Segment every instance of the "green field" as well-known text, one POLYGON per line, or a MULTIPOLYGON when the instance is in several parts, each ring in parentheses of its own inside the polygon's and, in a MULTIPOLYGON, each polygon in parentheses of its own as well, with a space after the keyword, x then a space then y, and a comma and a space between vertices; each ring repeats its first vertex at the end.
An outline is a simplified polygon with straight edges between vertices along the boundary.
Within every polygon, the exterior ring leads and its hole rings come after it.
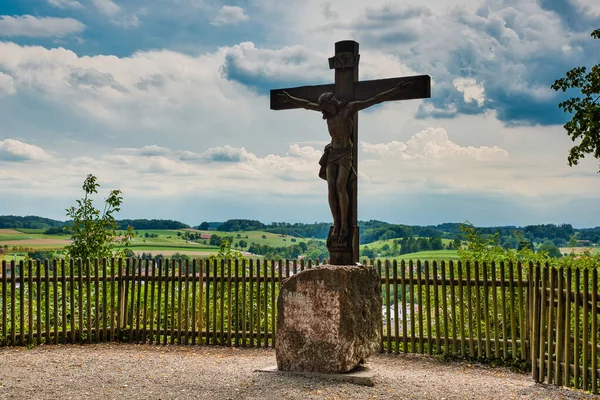
POLYGON ((26 234, 43 234, 46 230, 45 228, 37 229, 18 228, 15 228, 15 230, 26 234))
MULTIPOLYGON (((274 247, 286 247, 304 241, 305 239, 259 231, 236 232, 202 231, 190 229, 174 230, 134 230, 136 236, 132 240, 127 248, 138 253, 143 252, 157 254, 163 251, 167 254, 177 252, 190 255, 201 255, 214 254, 219 251, 219 247, 210 245, 210 238, 191 241, 184 239, 185 232, 207 235, 216 235, 222 237, 233 237, 232 245, 233 249, 243 250, 239 245, 240 240, 244 240, 246 244, 245 250, 253 243, 267 245, 274 247)), ((21 233, 8 232, 4 233, 0 232, 0 247, 5 241, 14 243, 5 243, 8 247, 7 260, 14 259, 11 247, 25 247, 33 249, 63 248, 69 243, 55 243, 57 239, 66 240, 70 239, 70 235, 50 235, 44 234, 45 229, 17 229, 21 233), (12 241, 18 241, 23 243, 16 243, 12 241)), ((17 256, 17 261, 22 258, 25 254, 17 256)))
POLYGON ((403 260, 407 261, 412 259, 413 261, 420 260, 435 260, 439 261, 443 260, 448 261, 450 260, 457 261, 459 258, 456 250, 436 250, 434 251, 424 251, 412 253, 404 254, 404 255, 392 258, 398 260, 398 261, 403 260))
MULTIPOLYGON (((411 253, 404 254, 399 256, 391 257, 376 257, 376 259, 387 260, 391 261, 395 260, 399 262, 403 260, 406 261, 412 260, 415 261, 419 260, 423 261, 427 260, 432 261, 432 260, 441 261, 451 261, 449 260, 457 261, 459 258, 456 250, 432 250, 430 251, 423 251, 411 253)), ((361 261, 363 260, 363 257, 360 257, 361 261)))
MULTIPOLYGON (((392 247, 393 243, 397 240, 399 241, 402 239, 398 238, 394 238, 396 239, 381 240, 365 244, 361 244, 361 247, 365 246, 369 246, 369 248, 375 249, 379 249, 385 245, 386 244, 392 247)), ((452 239, 446 239, 442 238, 441 240, 444 246, 445 246, 449 245, 447 244, 453 241, 452 239)), ((419 237, 415 237, 415 239, 419 239, 419 237)))

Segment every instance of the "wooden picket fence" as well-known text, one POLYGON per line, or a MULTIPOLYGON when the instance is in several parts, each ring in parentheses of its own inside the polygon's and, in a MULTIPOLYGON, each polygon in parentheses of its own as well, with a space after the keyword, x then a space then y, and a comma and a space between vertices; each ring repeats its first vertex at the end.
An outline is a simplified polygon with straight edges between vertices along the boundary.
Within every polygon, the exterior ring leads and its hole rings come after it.
POLYGON ((600 313, 598 268, 590 269, 564 268, 543 268, 535 267, 534 293, 532 307, 533 322, 532 331, 532 374, 535 381, 558 385, 570 386, 598 393, 598 386, 600 382, 600 372, 598 368, 600 344, 600 334, 598 327, 600 313))
MULTIPOLYGON (((281 280, 320 262, 248 260, 239 261, 198 259, 181 261, 161 260, 112 259, 74 262, 2 262, 0 282, 0 345, 35 345, 43 343, 87 343, 117 341, 136 343, 257 347, 273 346, 276 333, 276 301, 281 280)), ((371 262, 381 276, 383 301, 380 352, 442 354, 471 359, 512 360, 531 365, 533 380, 586 389, 597 393, 600 377, 598 352, 600 305, 598 301, 598 269, 564 269, 518 262, 483 263, 473 262, 371 262)))

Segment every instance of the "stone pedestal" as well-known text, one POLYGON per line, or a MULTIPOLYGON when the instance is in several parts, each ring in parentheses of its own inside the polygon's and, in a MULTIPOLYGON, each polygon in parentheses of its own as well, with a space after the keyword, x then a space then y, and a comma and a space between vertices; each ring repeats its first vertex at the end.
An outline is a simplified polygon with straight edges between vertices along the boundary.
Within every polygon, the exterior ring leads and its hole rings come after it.
POLYGON ((380 278, 374 268, 366 266, 341 266, 325 265, 301 272, 284 281, 280 289, 278 300, 278 314, 276 344, 277 368, 282 371, 293 371, 330 373, 347 372, 357 367, 360 362, 378 350, 379 344, 379 330, 382 319, 382 302, 380 278))

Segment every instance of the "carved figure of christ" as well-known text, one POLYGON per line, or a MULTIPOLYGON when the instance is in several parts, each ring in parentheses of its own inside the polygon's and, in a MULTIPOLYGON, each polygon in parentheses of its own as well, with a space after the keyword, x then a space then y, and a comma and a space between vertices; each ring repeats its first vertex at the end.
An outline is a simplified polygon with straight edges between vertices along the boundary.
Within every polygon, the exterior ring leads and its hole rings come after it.
POLYGON ((325 147, 325 153, 320 161, 321 167, 319 176, 328 181, 328 199, 334 223, 327 241, 330 257, 329 263, 333 265, 354 265, 358 260, 359 253, 358 202, 358 192, 356 176, 358 169, 357 157, 358 125, 358 111, 384 101, 430 98, 431 77, 427 75, 362 81, 358 81, 359 45, 354 40, 335 42, 335 55, 329 59, 329 68, 335 70, 335 83, 320 85, 271 90, 270 109, 277 110, 303 108, 322 112, 327 123, 332 142, 325 147))
POLYGON ((331 240, 342 243, 347 240, 349 231, 347 214, 348 216, 349 198, 347 188, 348 178, 354 173, 352 163, 352 136, 354 128, 354 115, 359 111, 388 100, 396 93, 412 85, 410 81, 399 82, 393 89, 382 92, 367 100, 346 102, 335 98, 333 92, 325 92, 320 95, 317 103, 291 96, 285 90, 278 94, 284 103, 290 102, 297 106, 308 110, 319 111, 327 122, 328 130, 331 137, 331 142, 325 149, 325 153, 321 163, 326 174, 319 174, 328 182, 328 200, 334 223, 331 240))

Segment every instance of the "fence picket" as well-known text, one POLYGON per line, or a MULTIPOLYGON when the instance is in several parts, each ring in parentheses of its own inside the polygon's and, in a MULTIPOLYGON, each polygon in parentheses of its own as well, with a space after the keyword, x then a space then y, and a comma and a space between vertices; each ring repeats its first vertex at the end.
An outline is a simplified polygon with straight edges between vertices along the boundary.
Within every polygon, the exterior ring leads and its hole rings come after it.
MULTIPOLYGON (((227 259, 227 272, 226 276, 227 282, 227 327, 226 344, 231 347, 231 296, 231 259, 227 259)), ((222 311, 223 309, 223 300, 222 303, 222 311)), ((224 282, 221 283, 224 285, 224 282)))
MULTIPOLYGON (((271 295, 270 302, 271 330, 270 329, 271 337, 271 347, 275 349, 276 327, 276 315, 275 311, 276 305, 276 296, 275 285, 276 281, 275 274, 275 263, 273 260, 271 263, 271 276, 270 291, 271 295)), ((278 263, 279 268, 281 268, 281 259, 278 263)), ((278 275, 281 276, 281 274, 278 275)))
POLYGON ((547 383, 550 384, 553 382, 554 365, 553 356, 554 347, 553 349, 553 322, 555 307, 554 303, 556 284, 556 270, 552 268, 549 272, 549 298, 547 310, 548 311, 547 322, 547 369, 547 383))
MULTIPOLYGON (((564 369, 564 381, 565 385, 570 385, 570 373, 572 362, 571 364, 570 338, 571 332, 570 328, 571 320, 571 297, 572 283, 571 278, 572 272, 570 266, 565 269, 565 310, 563 323, 565 332, 563 339, 564 357, 565 366, 564 369)), ((575 361, 573 364, 578 365, 575 361)))
POLYGON ((466 343, 465 339, 466 331, 465 317, 464 296, 462 282, 463 278, 462 269, 463 263, 459 260, 457 263, 458 287, 458 299, 460 306, 459 310, 460 326, 460 351, 461 357, 466 358, 466 343))
POLYGON ((498 304, 497 300, 498 296, 496 282, 497 276, 496 269, 496 265, 495 261, 492 261, 490 266, 491 270, 490 274, 491 276, 492 300, 492 322, 494 329, 494 355, 497 359, 500 355, 500 344, 499 327, 498 304))
POLYGON ((249 347, 254 347, 254 334, 253 336, 254 330, 254 305, 258 303, 254 301, 254 279, 253 281, 254 274, 253 269, 254 271, 254 263, 252 259, 250 259, 249 266, 249 297, 251 304, 248 305, 250 309, 249 312, 249 347))
POLYGON ((172 329, 172 323, 169 328, 169 319, 170 321, 169 312, 169 269, 172 266, 167 257, 164 264, 164 307, 163 314, 164 312, 163 321, 164 321, 163 325, 163 333, 162 344, 165 345, 167 344, 169 329, 172 329))
POLYGON ((511 334, 511 354, 512 358, 516 360, 518 358, 517 347, 517 324, 516 320, 515 293, 514 265, 512 261, 508 261, 509 275, 509 284, 510 306, 510 312, 511 334))
POLYGON ((11 323, 11 345, 16 345, 16 323, 18 319, 16 315, 16 264, 14 260, 11 260, 11 323))
MULTIPOLYGON (((240 286, 239 277, 239 263, 237 259, 234 262, 234 280, 235 284, 234 289, 235 318, 234 319, 235 328, 234 335, 234 343, 237 348, 240 345, 239 340, 239 327, 240 329, 239 318, 240 314, 239 309, 239 284, 240 286)), ((246 283, 241 283, 244 285, 246 283)))
MULTIPOLYGON (((541 277, 540 310, 540 325, 538 333, 539 341, 539 351, 538 355, 540 359, 539 366, 539 371, 538 382, 544 382, 546 375, 546 366, 544 361, 545 357, 544 356, 546 351, 545 332, 546 332, 544 328, 547 313, 546 290, 548 286, 548 269, 543 267, 541 277)), ((548 320, 548 324, 550 323, 548 320)))
POLYGON ((574 295, 574 322, 573 326, 574 328, 573 341, 574 363, 575 367, 574 372, 574 383, 575 387, 580 387, 580 370, 579 365, 580 353, 579 348, 580 326, 580 310, 579 306, 580 302, 580 279, 581 269, 574 269, 575 276, 574 295))
MULTIPOLYGON (((383 329, 384 323, 382 322, 378 324, 379 332, 379 353, 383 353, 385 348, 384 345, 384 333, 383 329)), ((377 274, 381 281, 381 279, 384 275, 382 272, 382 264, 381 260, 378 260, 376 266, 377 264, 377 274)), ((382 308, 385 307, 385 298, 382 297, 382 308)))
POLYGON ((91 307, 92 302, 91 297, 91 279, 90 264, 90 260, 86 259, 85 267, 86 273, 86 314, 87 330, 87 342, 92 344, 92 328, 91 307))
POLYGON ((37 299, 36 306, 37 316, 36 320, 38 329, 37 330, 37 344, 41 344, 42 335, 42 329, 41 322, 42 318, 41 297, 42 293, 41 286, 40 260, 36 260, 35 265, 36 263, 37 277, 33 273, 33 265, 32 260, 28 260, 27 264, 28 266, 28 289, 30 294, 27 302, 28 304, 28 330, 29 334, 28 337, 28 344, 32 344, 35 336, 33 320, 34 311, 33 308, 34 299, 33 295, 34 291, 34 279, 37 284, 36 291, 35 291, 37 299))
POLYGON ((467 294, 467 308, 469 335, 469 357, 474 358, 475 354, 473 335, 473 325, 475 318, 473 317, 472 300, 472 294, 470 273, 471 267, 470 269, 471 264, 468 260, 466 263, 466 272, 467 294))
POLYGON ((415 329, 416 328, 415 321, 415 307, 414 294, 415 296, 414 284, 413 261, 409 259, 409 283, 410 303, 410 307, 411 339, 411 352, 415 353, 416 344, 416 340, 415 329))
POLYGON ((7 281, 7 269, 6 260, 0 260, 1 267, 2 289, 2 309, 1 324, 2 342, 2 346, 6 346, 8 341, 7 330, 7 305, 9 294, 8 296, 7 281))
POLYGON ((479 283, 480 279, 479 262, 475 260, 474 267, 475 299, 475 309, 474 322, 476 325, 476 335, 477 351, 477 355, 479 358, 483 357, 483 342, 481 324, 479 316, 481 308, 480 291, 479 283))
POLYGON ((389 260, 386 259, 384 263, 385 275, 385 297, 384 301, 386 310, 385 320, 387 341, 386 345, 387 347, 386 349, 387 353, 391 353, 391 318, 390 297, 391 293, 390 292, 389 260))
MULTIPOLYGON (((27 301, 27 312, 28 322, 27 327, 28 335, 27 342, 31 345, 34 340, 36 332, 37 334, 37 343, 41 345, 42 332, 41 319, 42 321, 41 294, 41 274, 39 271, 36 277, 34 273, 32 260, 27 260, 28 273, 27 280, 29 294, 27 301), (37 332, 34 331, 34 311, 33 307, 34 301, 34 292, 37 299, 36 304, 36 322, 38 326, 37 332), (37 287, 34 289, 34 281, 37 287)), ((36 270, 40 270, 40 260, 35 260, 36 270)))
POLYGON ((490 338, 491 334, 489 312, 489 301, 488 278, 488 264, 484 261, 482 266, 483 274, 483 294, 484 312, 485 350, 486 358, 491 358, 491 343, 490 338))
MULTIPOLYGON (((442 291, 442 317, 444 328, 443 353, 450 354, 449 337, 450 337, 449 332, 448 314, 447 305, 447 296, 446 273, 446 265, 443 260, 441 263, 441 269, 442 291)), ((439 352, 442 353, 441 347, 439 352)), ((434 260, 434 265, 436 265, 435 262, 434 260)))
MULTIPOLYGON (((417 297, 419 310, 418 315, 419 323, 418 321, 419 331, 419 351, 422 355, 424 352, 424 346, 423 323, 423 310, 422 312, 423 304, 423 290, 422 267, 421 260, 417 260, 417 285, 418 295, 417 297)), ((426 311, 430 311, 429 306, 426 311)), ((427 278, 427 283, 429 280, 427 278)), ((428 299, 429 297, 427 292, 428 299)), ((428 332, 430 331, 428 328, 428 332)))
MULTIPOLYGON (((263 319, 264 323, 264 327, 263 331, 264 333, 264 347, 268 347, 268 324, 269 320, 268 315, 268 300, 269 296, 268 285, 268 261, 264 259, 263 266, 263 273, 264 285, 263 296, 264 300, 263 304, 264 308, 264 317, 263 319)), ((273 262, 271 259, 271 263, 273 262)))
POLYGON ((246 271, 247 267, 245 258, 242 261, 242 339, 241 343, 242 347, 246 347, 247 343, 246 331, 247 317, 247 294, 246 271))
POLYGON ((100 289, 99 266, 99 260, 95 258, 94 263, 94 302, 95 308, 96 318, 94 318, 95 326, 95 331, 94 333, 96 343, 100 342, 100 315, 101 317, 100 308, 100 289))
POLYGON ((505 265, 504 261, 500 261, 500 271, 501 293, 501 298, 502 320, 502 343, 503 347, 502 350, 503 358, 506 359, 508 358, 508 350, 507 315, 506 288, 505 265))
POLYGON ((131 302, 129 308, 130 312, 128 313, 129 317, 128 319, 129 327, 129 341, 136 343, 137 341, 137 328, 140 327, 136 325, 138 320, 139 310, 139 297, 137 288, 140 286, 137 282, 139 267, 140 262, 136 259, 131 259, 130 268, 131 273, 128 280, 128 288, 130 285, 131 302))
POLYGON ((261 279, 260 270, 260 262, 258 259, 256 262, 256 347, 262 347, 262 343, 261 328, 260 324, 261 320, 262 300, 261 294, 262 292, 260 283, 261 279))
MULTIPOLYGON (((199 285, 198 294, 198 322, 197 320, 198 328, 198 345, 203 345, 203 333, 205 322, 203 317, 204 313, 204 303, 203 298, 205 287, 205 282, 204 284, 206 274, 205 273, 208 269, 208 263, 206 263, 206 268, 203 260, 201 259, 199 262, 199 272, 198 287, 199 285)), ((208 279, 206 279, 206 286, 208 283, 208 279)), ((205 343, 208 344, 208 341, 205 343)))
POLYGON ((591 310, 591 381, 592 387, 591 389, 593 393, 598 394, 598 381, 600 377, 598 374, 598 311, 598 269, 592 269, 592 276, 591 301, 592 306, 590 312, 591 310))
MULTIPOLYGON (((450 316, 452 324, 452 349, 451 354, 456 355, 458 350, 457 349, 457 328, 456 305, 456 300, 455 287, 454 283, 455 279, 454 264, 452 260, 450 260, 448 265, 449 271, 449 278, 451 282, 450 289, 450 308, 451 314, 450 316)), ((462 308, 462 302, 461 305, 462 308)))
POLYGON ((530 266, 531 270, 530 274, 531 302, 531 312, 533 315, 531 329, 531 351, 532 373, 532 377, 535 382, 540 382, 539 377, 539 367, 541 363, 538 362, 540 354, 539 351, 540 346, 539 344, 540 334, 539 336, 540 326, 539 321, 541 316, 540 309, 540 299, 543 294, 539 291, 540 279, 540 273, 539 262, 535 267, 535 276, 531 263, 530 266))
POLYGON ((177 290, 177 332, 176 337, 178 346, 182 344, 182 306, 183 308, 182 300, 182 261, 180 257, 177 262, 177 277, 175 282, 174 280, 174 284, 177 290))
POLYGON ((527 338, 527 332, 525 325, 525 317, 526 307, 524 303, 524 299, 525 297, 523 292, 524 288, 523 283, 523 272, 521 260, 517 262, 517 278, 518 276, 517 284, 519 307, 519 312, 520 330, 519 334, 520 338, 521 360, 526 360, 527 350, 526 344, 527 338))
POLYGON ((589 359, 589 341, 588 328, 589 320, 588 316, 589 280, 589 273, 588 269, 583 269, 583 290, 582 294, 583 302, 583 317, 582 328, 583 332, 582 355, 583 360, 582 363, 582 375, 583 381, 582 388, 587 391, 589 388, 589 383, 588 379, 589 375, 588 371, 589 359))
MULTIPOLYGON (((426 318, 427 340, 428 352, 430 355, 433 353, 432 338, 432 330, 431 301, 430 273, 429 264, 427 260, 424 263, 425 285, 425 302, 426 318)), ((418 278, 418 288, 420 294, 423 289, 423 285, 420 274, 420 265, 418 261, 417 266, 418 270, 417 274, 418 278)), ((420 346, 422 346, 422 331, 421 330, 419 336, 420 340, 420 346)), ((419 309, 421 313, 422 307, 422 302, 423 301, 419 300, 419 309)), ((434 307, 436 307, 437 300, 437 296, 436 294, 435 299, 434 307)), ((436 290, 436 286, 434 286, 434 291, 436 290)), ((421 321, 419 325, 421 327, 421 321)), ((421 349, 421 354, 423 351, 421 349)))
POLYGON ((407 295, 406 272, 406 264, 404 260, 401 260, 401 274, 402 298, 402 329, 403 345, 403 349, 404 353, 408 353, 408 331, 407 326, 408 320, 407 303, 406 299, 407 295))
POLYGON ((563 360, 563 350, 562 346, 564 341, 564 329, 563 325, 564 317, 563 315, 564 311, 564 296, 563 292, 564 288, 564 279, 562 269, 556 271, 557 277, 557 303, 555 323, 555 336, 554 345, 555 343, 554 355, 555 359, 554 384, 560 386, 562 381, 561 363, 563 360))
MULTIPOLYGON (((134 339, 136 343, 143 343, 141 332, 142 306, 142 283, 145 279, 145 276, 142 276, 143 268, 143 260, 139 259, 137 261, 138 270, 136 282, 137 283, 136 316, 135 335, 135 339, 134 339)), ((143 311, 145 313, 145 306, 143 311)))

